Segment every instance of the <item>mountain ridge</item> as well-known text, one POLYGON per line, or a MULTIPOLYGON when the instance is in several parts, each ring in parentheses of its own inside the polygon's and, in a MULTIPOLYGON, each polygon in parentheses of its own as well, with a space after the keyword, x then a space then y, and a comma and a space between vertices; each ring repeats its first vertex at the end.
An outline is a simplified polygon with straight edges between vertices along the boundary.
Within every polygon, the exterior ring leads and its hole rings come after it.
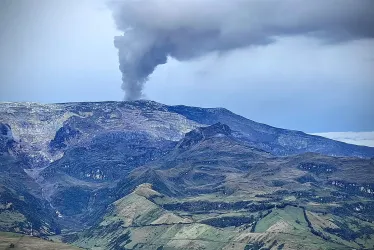
MULTIPOLYGON (((53 133, 71 119, 73 127, 78 123, 95 119, 95 112, 100 113, 99 108, 105 111, 98 115, 97 119, 109 119, 118 128, 126 126, 130 129, 139 129, 133 126, 139 126, 141 123, 160 126, 161 119, 169 120, 171 118, 158 118, 162 114, 174 115, 176 119, 173 126, 176 126, 175 134, 167 133, 159 128, 155 135, 164 137, 166 139, 179 140, 183 134, 195 128, 214 124, 220 122, 227 124, 230 128, 239 133, 236 136, 240 139, 256 147, 277 155, 284 155, 297 154, 305 152, 313 152, 337 156, 374 157, 374 148, 369 147, 352 145, 332 140, 322 137, 309 135, 303 132, 278 128, 264 124, 255 122, 244 117, 237 115, 226 109, 222 108, 203 108, 184 106, 182 105, 170 106, 152 101, 141 100, 132 102, 117 102, 113 101, 105 102, 88 102, 66 103, 51 104, 23 103, 12 103, 0 104, 0 122, 7 120, 12 120, 11 114, 15 115, 18 112, 45 113, 45 116, 55 116, 56 120, 55 124, 50 125, 53 133), (185 129, 180 130, 177 125, 181 119, 185 119, 185 129), (131 123, 122 118, 129 115, 134 117, 136 123, 131 123), (126 122, 126 124, 120 125, 114 121, 116 118, 126 122), (136 110, 141 112, 139 115, 130 113, 136 110), (138 117, 144 117, 142 121, 137 122, 138 117), (108 117, 104 114, 110 112, 114 112, 108 117), (157 119, 153 121, 149 119, 155 118, 157 119), (147 121, 152 121, 154 125, 147 121), (166 134, 172 135, 171 137, 166 134)), ((11 125, 13 131, 16 126, 17 128, 16 134, 23 130, 18 122, 11 125)), ((52 133, 47 139, 44 135, 39 138, 51 141, 52 133)), ((101 124, 96 129, 102 128, 106 124, 101 124)), ((55 159, 54 155, 47 158, 55 159)), ((82 138, 83 140, 85 135, 83 133, 82 138)), ((92 128, 93 133, 96 128, 92 128)))
POLYGON ((285 249, 308 243, 307 238, 318 247, 323 245, 345 249, 369 246, 374 238, 374 216, 371 211, 374 206, 374 163, 371 153, 374 149, 341 143, 295 131, 285 130, 254 122, 222 108, 205 108, 165 105, 151 101, 126 102, 72 103, 47 105, 31 104, 0 104, 0 167, 3 174, 0 178, 0 208, 0 229, 45 237, 56 237, 84 248, 101 249, 133 248, 164 249, 229 249, 230 243, 241 249, 285 249), (289 242, 284 238, 289 232, 296 237, 297 244, 289 242), (320 223, 325 219, 332 220, 333 224, 320 223), (24 207, 34 207, 38 209, 25 211, 24 207), (147 204, 153 209, 147 210, 147 204))

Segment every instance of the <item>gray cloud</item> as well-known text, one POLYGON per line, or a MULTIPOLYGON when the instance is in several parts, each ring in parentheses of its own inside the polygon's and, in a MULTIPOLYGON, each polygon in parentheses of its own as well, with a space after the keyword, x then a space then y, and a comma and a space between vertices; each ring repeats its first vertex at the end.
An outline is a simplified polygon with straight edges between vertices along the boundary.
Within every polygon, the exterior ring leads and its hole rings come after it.
POLYGON ((316 135, 328 138, 339 141, 345 142, 351 144, 362 145, 367 146, 374 147, 374 132, 328 132, 324 133, 315 133, 312 135, 316 135))
POLYGON ((302 35, 316 37, 327 43, 343 42, 357 39, 374 37, 374 0, 331 0, 327 1, 319 0, 310 1, 252 0, 224 0, 220 1, 212 0, 124 0, 110 3, 117 28, 123 32, 123 36, 116 36, 114 43, 119 52, 119 60, 123 83, 122 87, 125 92, 125 99, 130 100, 141 98, 143 86, 157 66, 166 63, 169 56, 181 61, 189 60, 214 52, 222 53, 245 47, 266 45, 276 42, 277 37, 284 36, 302 35))

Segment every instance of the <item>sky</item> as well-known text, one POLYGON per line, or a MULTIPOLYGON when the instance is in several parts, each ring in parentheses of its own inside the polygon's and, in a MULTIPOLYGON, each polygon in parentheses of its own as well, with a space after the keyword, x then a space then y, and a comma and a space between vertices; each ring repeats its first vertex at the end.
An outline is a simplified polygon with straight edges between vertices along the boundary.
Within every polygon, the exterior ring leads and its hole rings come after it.
POLYGON ((47 103, 79 101, 100 101, 144 98, 171 105, 178 104, 206 107, 223 107, 252 120, 278 127, 299 130, 312 133, 351 131, 374 131, 374 8, 367 8, 373 2, 344 0, 336 1, 293 1, 293 6, 281 5, 275 0, 265 0, 264 6, 248 0, 220 0, 218 5, 211 0, 148 0, 146 4, 143 0, 118 1, 109 4, 103 0, 0 0, 0 101, 25 101, 47 103))

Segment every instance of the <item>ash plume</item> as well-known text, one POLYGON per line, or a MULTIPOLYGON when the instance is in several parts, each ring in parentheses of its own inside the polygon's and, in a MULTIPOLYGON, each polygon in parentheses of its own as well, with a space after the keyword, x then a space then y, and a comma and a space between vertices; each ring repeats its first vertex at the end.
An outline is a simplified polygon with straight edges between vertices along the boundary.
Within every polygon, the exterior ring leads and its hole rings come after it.
POLYGON ((253 46, 263 46, 276 42, 278 37, 287 36, 309 36, 318 38, 327 43, 338 43, 353 40, 374 37, 374 0, 334 0, 292 1, 270 0, 122 0, 109 3, 117 27, 124 35, 115 37, 114 42, 115 46, 118 50, 120 69, 122 73, 123 88, 126 100, 135 100, 141 98, 144 85, 157 66, 167 62, 168 57, 172 57, 180 61, 190 60, 214 52, 226 52, 241 48, 253 46))

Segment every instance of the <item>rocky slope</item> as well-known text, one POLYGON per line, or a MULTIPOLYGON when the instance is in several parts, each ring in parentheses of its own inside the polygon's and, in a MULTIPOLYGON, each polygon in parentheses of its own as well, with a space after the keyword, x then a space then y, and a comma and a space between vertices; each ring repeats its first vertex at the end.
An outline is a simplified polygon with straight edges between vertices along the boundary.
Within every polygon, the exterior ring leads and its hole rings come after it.
POLYGON ((223 108, 202 108, 182 106, 169 106, 151 101, 136 101, 134 102, 110 102, 51 104, 44 105, 33 103, 0 103, 0 122, 9 125, 15 137, 22 145, 28 156, 30 165, 39 166, 60 158, 64 150, 72 146, 89 143, 95 136, 109 132, 118 131, 124 132, 129 131, 143 132, 152 137, 166 140, 177 141, 182 138, 184 134, 195 128, 220 122, 228 125, 232 130, 236 131, 236 136, 250 145, 278 155, 288 155, 309 152, 321 153, 326 155, 345 156, 374 157, 374 149, 369 147, 357 146, 335 141, 321 137, 309 135, 301 132, 281 129, 258 123, 237 115, 223 108))
POLYGON ((59 228, 55 222, 54 217, 54 212, 47 201, 43 199, 41 187, 36 183, 34 179, 25 172, 28 166, 25 162, 23 154, 19 155, 11 153, 22 148, 17 144, 12 134, 10 127, 0 123, 0 231, 8 231, 19 232, 36 235, 47 235, 59 232, 59 228))

